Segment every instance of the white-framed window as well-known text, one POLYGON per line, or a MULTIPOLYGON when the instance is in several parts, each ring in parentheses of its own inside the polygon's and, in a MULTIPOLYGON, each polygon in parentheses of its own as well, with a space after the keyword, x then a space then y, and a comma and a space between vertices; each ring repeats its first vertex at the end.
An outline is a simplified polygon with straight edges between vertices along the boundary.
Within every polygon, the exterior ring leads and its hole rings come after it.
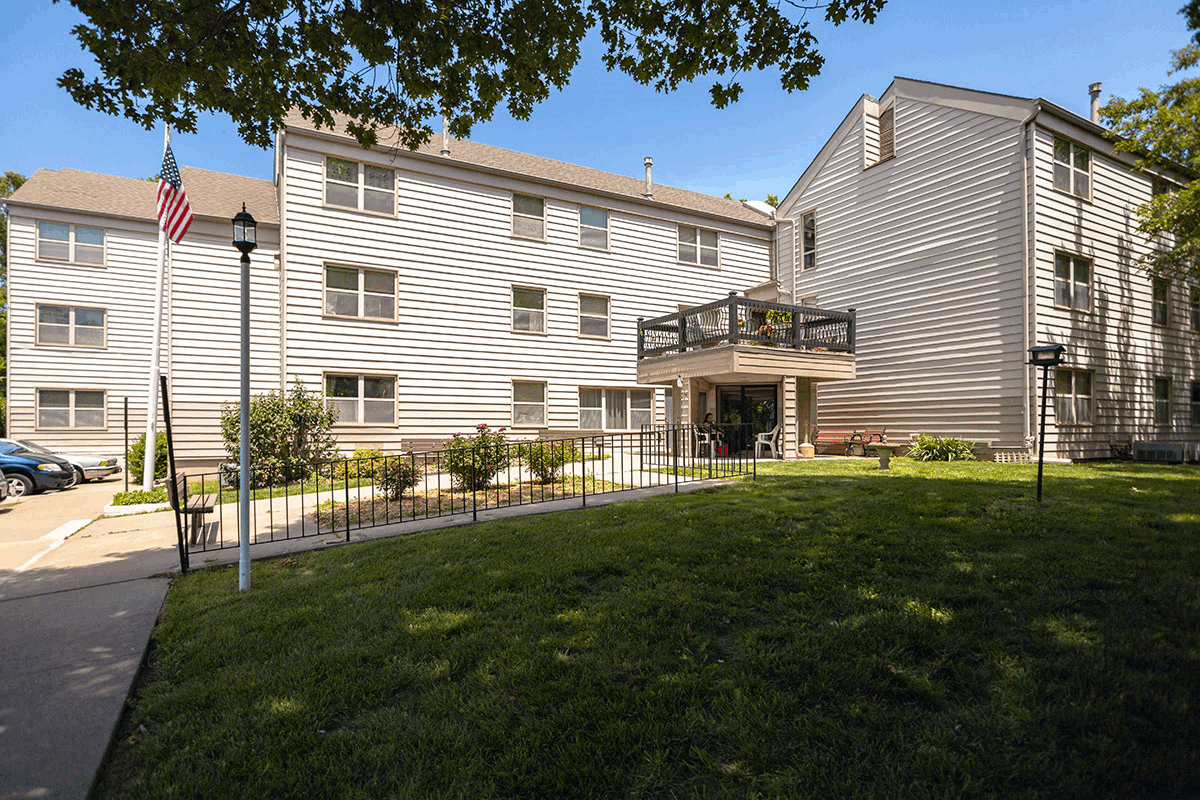
POLYGON ((326 406, 338 410, 337 424, 383 425, 396 423, 396 380, 394 376, 354 374, 326 374, 324 378, 326 406))
POLYGON ((1055 252, 1055 306, 1090 312, 1092 306, 1091 297, 1092 263, 1088 258, 1061 252, 1055 252))
POLYGON ((1058 368, 1056 372, 1055 381, 1056 419, 1057 425, 1084 425, 1091 424, 1093 420, 1093 373, 1089 371, 1058 368))
POLYGON ((717 232, 689 226, 678 225, 678 261, 685 263, 692 263, 714 268, 719 267, 719 236, 717 232))
POLYGON ((106 428, 106 391, 85 389, 36 389, 36 428, 41 429, 84 429, 101 430, 106 428))
POLYGON ((38 221, 37 226, 36 259, 43 260, 103 266, 105 262, 105 230, 100 228, 48 221, 38 221))
POLYGON ((614 431, 639 430, 653 422, 653 390, 643 389, 616 389, 581 387, 579 391, 579 425, 581 429, 614 431))
POLYGON ((512 385, 512 427, 530 427, 545 426, 547 417, 546 410, 546 384, 542 382, 513 380, 512 385))
POLYGON ((546 333, 546 290, 530 287, 512 286, 512 330, 517 332, 538 333, 546 333))
POLYGON ((36 345, 40 345, 106 348, 106 310, 101 308, 76 307, 38 304, 37 309, 36 345))
POLYGON ((811 296, 802 297, 799 302, 799 307, 812 308, 817 308, 818 299, 818 295, 809 295, 811 296))
POLYGON ((378 270, 337 265, 325 265, 324 307, 326 316, 348 317, 392 321, 397 320, 396 273, 386 270, 378 270))
POLYGON ((1159 426, 1169 426, 1171 422, 1171 379, 1167 377, 1154 377, 1154 425, 1159 426))
POLYGON ((801 236, 800 259, 800 266, 802 271, 816 268, 816 246, 817 248, 815 211, 802 214, 800 220, 801 236))
POLYGON ((579 210, 579 244, 583 247, 604 250, 609 250, 609 212, 603 209, 581 206, 579 210))
POLYGON ((1200 286, 1195 286, 1190 289, 1189 296, 1189 313, 1192 331, 1200 332, 1200 286))
POLYGON ((1191 383, 1190 404, 1191 409, 1190 419, 1192 427, 1200 427, 1200 381, 1194 381, 1191 383))
POLYGON ((514 193, 512 197, 512 235, 518 237, 545 241, 546 229, 545 202, 543 198, 514 193))
POLYGON ((396 171, 392 169, 367 163, 327 156, 325 163, 325 204, 391 216, 396 216, 396 171))
POLYGON ((882 111, 879 116, 879 158, 880 162, 894 157, 894 105, 882 111))
POLYGON ((1090 150, 1062 137, 1054 136, 1053 149, 1054 170, 1053 177, 1055 189, 1087 200, 1091 200, 1091 191, 1092 175, 1090 150))
POLYGON ((610 337, 610 299, 606 296, 580 293, 579 298, 579 335, 583 337, 602 338, 606 339, 610 337))
POLYGON ((1154 278, 1152 282, 1152 321, 1154 325, 1162 327, 1169 327, 1170 317, 1170 281, 1163 278, 1154 278))

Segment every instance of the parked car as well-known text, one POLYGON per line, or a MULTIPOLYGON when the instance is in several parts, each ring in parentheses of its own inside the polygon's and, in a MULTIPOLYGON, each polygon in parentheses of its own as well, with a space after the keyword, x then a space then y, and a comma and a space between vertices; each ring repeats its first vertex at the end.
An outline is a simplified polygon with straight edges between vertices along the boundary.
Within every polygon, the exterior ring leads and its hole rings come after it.
POLYGON ((75 485, 78 478, 73 465, 63 458, 50 454, 33 452, 10 442, 2 442, 0 446, 0 468, 5 476, 9 495, 18 498, 45 490, 66 488, 75 485))
POLYGON ((41 446, 34 442, 27 440, 5 439, 0 438, 0 443, 11 443, 30 451, 43 454, 51 454, 65 459, 73 465, 79 483, 122 472, 117 456, 82 455, 58 453, 41 446))
POLYGON ((8 482, 2 470, 0 470, 0 502, 8 497, 8 482))

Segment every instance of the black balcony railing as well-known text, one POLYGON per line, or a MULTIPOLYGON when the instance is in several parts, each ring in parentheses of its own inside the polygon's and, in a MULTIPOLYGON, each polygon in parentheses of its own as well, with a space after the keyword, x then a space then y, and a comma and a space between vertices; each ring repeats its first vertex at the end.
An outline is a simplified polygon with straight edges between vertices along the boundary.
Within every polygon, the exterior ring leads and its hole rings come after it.
POLYGON ((714 345, 743 343, 779 347, 802 351, 854 353, 855 347, 855 309, 845 312, 759 301, 736 296, 649 320, 638 318, 638 358, 674 354, 714 345))

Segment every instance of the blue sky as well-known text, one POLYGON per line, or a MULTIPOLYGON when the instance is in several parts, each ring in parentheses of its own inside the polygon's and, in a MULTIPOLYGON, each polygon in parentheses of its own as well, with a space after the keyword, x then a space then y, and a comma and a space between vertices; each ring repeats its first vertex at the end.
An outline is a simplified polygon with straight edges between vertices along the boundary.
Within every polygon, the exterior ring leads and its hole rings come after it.
MULTIPOLYGON (((655 182, 721 195, 759 199, 770 193, 784 195, 861 94, 881 95, 895 75, 1026 97, 1040 96, 1086 116, 1089 83, 1103 81, 1103 100, 1165 83, 1170 50, 1182 46, 1189 37, 1176 0, 1134 3, 1100 0, 1067 2, 890 0, 874 25, 815 26, 826 65, 807 92, 785 93, 771 71, 744 76, 742 101, 720 111, 709 104, 707 79, 665 96, 603 68, 596 42, 588 42, 570 85, 538 107, 529 121, 514 121, 500 110, 494 119, 475 128, 473 140, 636 177, 643 174, 642 157, 653 156, 655 182)), ((148 132, 125 120, 77 107, 55 82, 64 70, 77 65, 95 74, 69 29, 83 18, 72 6, 47 0, 6 0, 0 59, 0 169, 30 174, 40 168, 71 168, 142 178, 159 171, 163 131, 148 132)), ((197 134, 175 135, 173 145, 179 163, 268 179, 272 169, 271 153, 243 144, 230 121, 206 116, 197 134)))

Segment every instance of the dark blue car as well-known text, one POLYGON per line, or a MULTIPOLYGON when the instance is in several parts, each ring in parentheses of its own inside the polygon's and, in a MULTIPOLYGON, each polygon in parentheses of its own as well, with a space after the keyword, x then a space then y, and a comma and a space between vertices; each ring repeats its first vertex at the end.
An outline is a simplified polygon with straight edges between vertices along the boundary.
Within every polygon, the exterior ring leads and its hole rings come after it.
POLYGON ((8 495, 17 498, 45 490, 66 488, 75 484, 77 476, 73 467, 68 461, 56 455, 33 452, 14 444, 0 444, 0 467, 7 482, 8 495))

